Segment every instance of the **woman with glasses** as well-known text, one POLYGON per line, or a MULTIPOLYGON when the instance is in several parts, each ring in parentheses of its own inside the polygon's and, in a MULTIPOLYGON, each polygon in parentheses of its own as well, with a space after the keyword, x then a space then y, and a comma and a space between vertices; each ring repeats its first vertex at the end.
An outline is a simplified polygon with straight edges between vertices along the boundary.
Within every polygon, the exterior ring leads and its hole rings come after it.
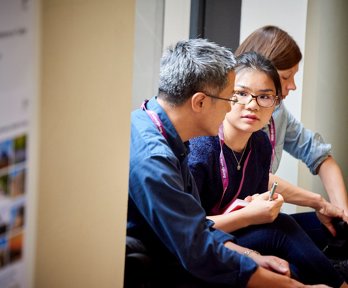
MULTIPOLYGON (((299 213, 292 215, 317 245, 325 251, 327 255, 335 261, 337 267, 348 281, 348 260, 338 261, 348 258, 347 236, 345 236, 346 246, 335 244, 343 241, 340 231, 336 231, 344 221, 348 224, 348 196, 341 170, 339 166, 332 155, 331 145, 324 142, 323 138, 317 133, 305 128, 286 108, 283 102, 275 108, 270 125, 265 126, 264 131, 270 136, 274 155, 272 159, 269 187, 275 181, 279 182, 277 191, 282 194, 285 200, 301 206, 307 206, 313 208, 316 212, 299 213), (326 201, 321 195, 291 184, 275 175, 281 160, 283 149, 291 155, 305 163, 313 175, 318 174, 324 187, 327 192, 330 202, 326 201), (333 225, 338 219, 343 219, 338 227, 333 225), (324 225, 328 231, 323 229, 324 225), (333 238, 330 234, 337 237, 333 238)), ((294 77, 298 70, 302 55, 299 47, 292 37, 285 31, 275 26, 264 26, 251 33, 236 50, 236 55, 251 51, 255 51, 272 61, 279 73, 282 86, 282 98, 287 97, 290 91, 296 89, 294 77)))
POLYGON ((259 252, 263 255, 275 255, 289 262, 291 267, 292 277, 297 278, 305 284, 323 283, 332 287, 348 287, 326 257, 315 245, 301 228, 290 216, 279 213, 284 200, 282 196, 276 192, 272 198, 268 192, 269 170, 272 153, 272 148, 267 134, 259 130, 269 122, 276 104, 281 101, 281 85, 277 71, 270 61, 255 52, 250 52, 240 55, 237 59, 236 72, 233 94, 230 99, 231 103, 231 111, 227 113, 219 132, 218 136, 191 138, 190 144, 189 165, 200 194, 201 203, 207 214, 209 219, 214 222, 214 228, 230 233, 236 237, 236 242, 241 245, 250 249, 248 256, 254 259, 260 266, 267 265, 260 257, 259 252), (233 210, 235 202, 239 204, 233 210))

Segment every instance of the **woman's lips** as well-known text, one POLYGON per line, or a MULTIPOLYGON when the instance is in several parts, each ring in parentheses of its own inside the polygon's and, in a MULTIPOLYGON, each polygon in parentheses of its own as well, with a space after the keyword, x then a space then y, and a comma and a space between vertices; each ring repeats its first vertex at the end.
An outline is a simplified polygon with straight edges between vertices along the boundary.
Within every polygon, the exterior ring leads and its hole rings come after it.
POLYGON ((255 115, 251 115, 250 114, 242 116, 242 118, 246 119, 255 120, 259 120, 259 118, 255 115))

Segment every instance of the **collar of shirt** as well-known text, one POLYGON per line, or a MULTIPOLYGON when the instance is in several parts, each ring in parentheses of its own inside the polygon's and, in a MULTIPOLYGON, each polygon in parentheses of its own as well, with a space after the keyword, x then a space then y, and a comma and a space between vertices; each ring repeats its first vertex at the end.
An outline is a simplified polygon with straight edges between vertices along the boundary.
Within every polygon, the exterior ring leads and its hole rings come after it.
POLYGON ((157 97, 155 96, 150 99, 147 104, 147 109, 156 112, 158 116, 162 122, 163 125, 167 135, 167 140, 169 145, 177 157, 182 160, 183 159, 188 155, 189 151, 189 142, 183 142, 169 118, 167 114, 157 101, 157 97))

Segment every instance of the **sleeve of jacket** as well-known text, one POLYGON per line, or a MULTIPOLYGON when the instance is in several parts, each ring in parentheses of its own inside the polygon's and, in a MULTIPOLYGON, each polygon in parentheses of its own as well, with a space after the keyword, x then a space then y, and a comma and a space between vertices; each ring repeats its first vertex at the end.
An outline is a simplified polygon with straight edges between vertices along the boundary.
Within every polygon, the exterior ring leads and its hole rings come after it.
POLYGON ((310 170, 313 175, 316 175, 318 166, 331 154, 331 145, 324 142, 324 140, 321 135, 310 130, 305 128, 302 123, 297 120, 286 108, 283 113, 287 113, 287 127, 284 144, 284 150, 286 151, 294 157, 304 162, 310 170))
POLYGON ((131 189, 129 190, 130 196, 141 213, 158 237, 164 244, 179 260, 188 271, 200 278, 210 282, 229 284, 234 287, 245 287, 250 277, 258 266, 253 260, 225 247, 222 242, 234 239, 231 235, 212 229, 211 222, 207 221, 205 213, 199 202, 183 186, 183 180, 180 172, 180 164, 176 158, 169 155, 161 155, 151 154, 131 166, 130 173, 131 189))

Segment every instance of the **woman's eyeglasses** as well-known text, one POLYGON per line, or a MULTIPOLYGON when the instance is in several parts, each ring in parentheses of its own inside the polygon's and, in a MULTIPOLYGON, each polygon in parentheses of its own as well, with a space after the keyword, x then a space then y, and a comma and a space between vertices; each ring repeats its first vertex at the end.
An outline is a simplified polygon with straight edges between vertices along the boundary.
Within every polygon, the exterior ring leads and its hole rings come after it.
POLYGON ((234 91, 232 99, 232 101, 238 104, 244 105, 249 104, 254 98, 260 107, 269 108, 273 106, 277 100, 278 96, 267 94, 254 95, 250 93, 241 91, 234 91))

